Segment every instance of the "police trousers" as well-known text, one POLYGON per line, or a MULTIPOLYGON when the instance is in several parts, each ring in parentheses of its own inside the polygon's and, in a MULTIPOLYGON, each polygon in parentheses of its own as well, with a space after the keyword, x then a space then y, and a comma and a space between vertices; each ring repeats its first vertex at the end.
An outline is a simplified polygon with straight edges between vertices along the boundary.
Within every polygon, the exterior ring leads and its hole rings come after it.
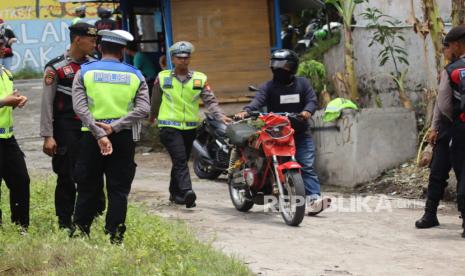
POLYGON ((90 227, 93 221, 98 204, 97 197, 101 190, 100 182, 103 176, 105 176, 108 201, 105 229, 107 233, 115 234, 120 229, 125 228, 125 224, 128 201, 128 197, 133 179, 135 175, 136 165, 134 161, 135 147, 131 130, 123 130, 117 133, 114 133, 108 136, 113 146, 113 153, 107 156, 103 156, 100 151, 97 141, 90 132, 85 132, 80 142, 80 148, 74 171, 74 178, 77 183, 77 200, 73 220, 76 226, 86 233, 90 233, 90 227))
POLYGON ((430 166, 430 171, 427 195, 427 198, 435 202, 439 202, 443 198, 444 192, 448 184, 449 174, 452 167, 451 160, 450 146, 452 126, 448 125, 446 126, 444 125, 439 127, 439 133, 433 150, 433 154, 430 166))
POLYGON ((455 172, 457 179, 458 183, 457 192, 457 200, 458 210, 463 214, 465 214, 465 123, 460 123, 458 122, 454 124, 452 132, 452 143, 451 148, 452 162, 452 166, 455 172))
MULTIPOLYGON (((30 189, 30 181, 23 153, 19 147, 16 140, 13 135, 13 137, 6 139, 0 139, 0 179, 3 179, 10 192, 10 199, 11 221, 16 224, 27 228, 29 225, 29 211, 30 189)), ((0 209, 0 225, 2 221, 2 213, 0 209)))
MULTIPOLYGON (((59 219, 60 225, 67 226, 71 224, 71 218, 74 212, 76 196, 76 185, 73 176, 73 171, 76 161, 77 153, 79 150, 79 142, 82 136, 82 132, 80 129, 60 128, 55 125, 54 130, 54 138, 57 144, 57 152, 52 159, 52 166, 53 170, 57 175, 57 183, 55 191, 55 205, 56 215, 59 219)), ((98 192, 96 202, 97 202, 96 215, 99 213, 103 213, 105 209, 105 195, 103 189, 104 183, 102 178, 98 183, 98 192)))
POLYGON ((168 151, 172 161, 171 176, 169 188, 170 194, 174 196, 184 196, 185 191, 192 190, 192 184, 189 171, 188 164, 193 144, 196 137, 196 129, 192 130, 180 130, 168 127, 160 128, 160 139, 162 143, 168 151))

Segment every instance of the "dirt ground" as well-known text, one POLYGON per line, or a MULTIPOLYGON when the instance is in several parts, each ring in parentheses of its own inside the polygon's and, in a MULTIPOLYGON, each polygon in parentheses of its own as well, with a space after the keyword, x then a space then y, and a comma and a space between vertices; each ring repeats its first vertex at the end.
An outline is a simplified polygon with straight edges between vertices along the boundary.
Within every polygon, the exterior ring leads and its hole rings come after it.
MULTIPOLYGON (((439 213, 440 227, 426 230, 418 230, 414 228, 414 221, 422 215, 422 201, 406 200, 391 191, 388 196, 380 194, 361 197, 359 193, 355 194, 334 192, 325 194, 333 197, 333 208, 316 217, 306 217, 300 227, 288 227, 278 213, 265 213, 263 207, 255 206, 249 213, 241 213, 235 210, 230 200, 225 179, 206 181, 193 177, 193 185, 198 196, 197 207, 190 210, 168 203, 168 187, 170 172, 170 159, 163 153, 137 154, 138 168, 131 195, 131 201, 144 202, 152 213, 171 219, 180 219, 186 222, 201 240, 211 243, 217 248, 242 260, 256 273, 262 275, 464 275, 465 267, 463 260, 465 243, 465 239, 460 238, 461 229, 460 220, 453 204, 443 205, 439 213)), ((38 123, 40 100, 40 83, 27 83, 18 87, 30 98, 29 106, 23 110, 16 110, 16 135, 26 155, 29 169, 35 173, 50 174, 50 159, 41 152, 42 143, 38 135, 38 123)))

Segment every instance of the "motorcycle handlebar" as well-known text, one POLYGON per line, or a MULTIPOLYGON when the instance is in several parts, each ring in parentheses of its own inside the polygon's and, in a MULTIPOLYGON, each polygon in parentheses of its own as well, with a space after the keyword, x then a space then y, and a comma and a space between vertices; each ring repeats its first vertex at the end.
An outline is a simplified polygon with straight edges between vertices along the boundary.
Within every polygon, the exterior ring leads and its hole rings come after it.
MULTIPOLYGON (((257 118, 261 115, 266 115, 271 113, 265 113, 257 111, 249 111, 247 115, 242 118, 238 118, 234 116, 234 118, 236 121, 240 121, 251 118, 257 118)), ((278 112, 273 112, 273 114, 275 114, 288 117, 288 118, 292 118, 300 120, 302 120, 301 114, 297 113, 278 112)))

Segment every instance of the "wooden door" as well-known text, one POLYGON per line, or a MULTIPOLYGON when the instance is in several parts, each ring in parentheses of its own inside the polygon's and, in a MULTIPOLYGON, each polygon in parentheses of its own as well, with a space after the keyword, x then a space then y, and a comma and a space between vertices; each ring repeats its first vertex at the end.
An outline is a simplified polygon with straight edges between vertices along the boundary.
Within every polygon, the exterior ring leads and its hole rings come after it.
POLYGON ((251 84, 259 84, 271 78, 269 67, 270 45, 270 30, 268 0, 171 0, 171 6, 173 35, 174 41, 187 40, 194 44, 195 48, 191 63, 191 69, 207 73, 210 85, 220 99, 236 98, 247 94, 247 86, 251 84))

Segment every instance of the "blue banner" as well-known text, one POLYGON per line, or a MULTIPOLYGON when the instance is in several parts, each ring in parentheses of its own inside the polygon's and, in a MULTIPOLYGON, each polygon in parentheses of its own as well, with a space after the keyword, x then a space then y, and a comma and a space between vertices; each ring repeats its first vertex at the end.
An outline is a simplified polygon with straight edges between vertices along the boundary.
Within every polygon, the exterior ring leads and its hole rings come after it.
MULTIPOLYGON (((71 22, 69 19, 56 19, 52 20, 16 20, 8 21, 8 27, 13 30, 19 42, 13 44, 12 48, 14 53, 11 70, 16 71, 26 68, 31 68, 38 71, 42 71, 47 62, 57 56, 63 54, 70 44, 69 32, 68 28, 71 22)), ((96 21, 94 20, 88 22, 92 24, 96 21)))

